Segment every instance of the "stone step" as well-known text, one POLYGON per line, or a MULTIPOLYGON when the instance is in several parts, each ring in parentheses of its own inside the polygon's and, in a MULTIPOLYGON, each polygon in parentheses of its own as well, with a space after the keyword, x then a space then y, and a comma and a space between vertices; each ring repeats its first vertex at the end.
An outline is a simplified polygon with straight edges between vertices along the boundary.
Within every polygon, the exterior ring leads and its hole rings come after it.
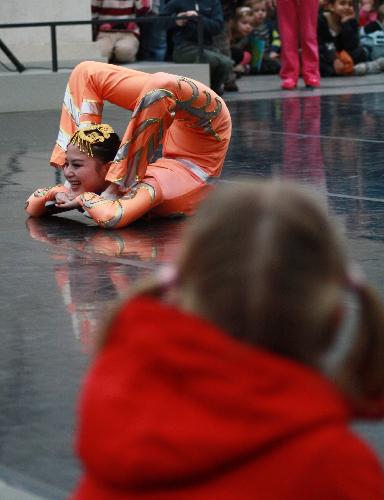
MULTIPOLYGON (((0 87, 1 91, 0 108, 0 113, 45 110, 60 110, 64 93, 70 72, 77 62, 70 61, 60 61, 60 68, 58 72, 51 72, 50 63, 45 62, 41 63, 37 62, 32 64, 31 67, 47 67, 47 69, 26 69, 23 73, 0 71, 0 87)), ((159 71, 183 75, 209 85, 210 81, 208 64, 177 64, 170 62, 161 62, 139 61, 125 66, 150 73, 159 71)), ((6 65, 11 66, 11 62, 6 65)))

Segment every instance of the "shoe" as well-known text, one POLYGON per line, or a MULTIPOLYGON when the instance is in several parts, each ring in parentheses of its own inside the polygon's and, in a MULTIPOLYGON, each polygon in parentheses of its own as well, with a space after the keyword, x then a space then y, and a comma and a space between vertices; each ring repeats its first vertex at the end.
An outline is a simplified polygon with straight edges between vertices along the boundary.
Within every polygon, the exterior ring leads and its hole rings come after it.
POLYGON ((297 81, 291 78, 287 78, 282 80, 281 87, 284 90, 291 90, 295 89, 297 85, 297 81))
MULTIPOLYGON (((354 67, 354 74, 358 76, 363 76, 367 74, 375 74, 379 73, 383 70, 381 69, 379 59, 375 60, 357 64, 354 67)), ((383 69, 384 69, 384 57, 383 59, 383 69)))
POLYGON ((367 74, 367 67, 366 63, 361 63, 354 65, 354 75, 359 76, 363 76, 367 74))
POLYGON ((244 65, 240 64, 238 64, 232 68, 235 74, 239 77, 245 74, 245 69, 244 65))
POLYGON ((235 92, 233 91, 238 91, 239 89, 236 83, 236 74, 233 72, 231 72, 227 79, 224 83, 224 91, 235 92))
POLYGON ((224 91, 233 92, 239 91, 239 89, 237 85, 234 81, 229 81, 224 84, 224 91))
POLYGON ((311 78, 305 79, 305 84, 307 88, 316 88, 320 87, 320 81, 318 78, 314 77, 309 77, 311 78))
POLYGON ((218 96, 222 96, 224 93, 224 84, 220 84, 218 87, 212 86, 211 88, 218 96))
POLYGON ((380 70, 380 71, 384 71, 384 57, 380 57, 378 58, 374 61, 378 66, 380 70))

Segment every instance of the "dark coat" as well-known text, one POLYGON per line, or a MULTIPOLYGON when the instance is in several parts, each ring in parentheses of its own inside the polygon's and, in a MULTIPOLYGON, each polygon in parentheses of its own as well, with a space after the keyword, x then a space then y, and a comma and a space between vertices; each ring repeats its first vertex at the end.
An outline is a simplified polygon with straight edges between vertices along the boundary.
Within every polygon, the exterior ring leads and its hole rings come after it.
POLYGON ((203 27, 203 37, 205 46, 213 46, 213 36, 218 34, 224 29, 224 19, 222 6, 220 0, 171 0, 165 4, 161 10, 161 14, 169 16, 175 16, 175 19, 168 26, 173 28, 174 33, 173 38, 174 44, 180 45, 184 43, 189 43, 197 44, 198 40, 197 23, 195 18, 191 18, 185 26, 181 27, 176 25, 176 15, 181 12, 185 12, 191 10, 197 10, 202 17, 203 27))

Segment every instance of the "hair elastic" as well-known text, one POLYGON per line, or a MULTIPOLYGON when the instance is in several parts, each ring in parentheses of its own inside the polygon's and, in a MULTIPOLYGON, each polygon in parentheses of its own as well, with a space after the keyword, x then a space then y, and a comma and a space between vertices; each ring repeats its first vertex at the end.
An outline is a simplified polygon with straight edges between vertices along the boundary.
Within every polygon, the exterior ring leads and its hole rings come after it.
POLYGON ((365 284, 366 280, 365 276, 360 266, 356 264, 352 264, 348 268, 345 281, 348 288, 353 291, 357 291, 358 290, 365 284))
POLYGON ((156 273, 156 276, 160 285, 164 286, 165 288, 169 288, 173 286, 177 283, 178 279, 177 271, 175 267, 170 265, 166 265, 159 268, 156 273))

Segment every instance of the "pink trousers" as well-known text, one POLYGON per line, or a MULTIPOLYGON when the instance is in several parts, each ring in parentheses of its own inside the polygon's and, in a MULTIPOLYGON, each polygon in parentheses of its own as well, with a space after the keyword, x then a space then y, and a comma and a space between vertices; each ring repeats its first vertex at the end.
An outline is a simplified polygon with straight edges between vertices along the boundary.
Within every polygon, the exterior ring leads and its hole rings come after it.
POLYGON ((318 47, 317 40, 317 22, 319 6, 319 0, 277 0, 277 10, 279 29, 282 44, 281 61, 281 68, 280 75, 282 79, 291 78, 296 81, 300 75, 300 64, 299 47, 301 47, 301 74, 305 81, 312 78, 320 79, 318 47))

